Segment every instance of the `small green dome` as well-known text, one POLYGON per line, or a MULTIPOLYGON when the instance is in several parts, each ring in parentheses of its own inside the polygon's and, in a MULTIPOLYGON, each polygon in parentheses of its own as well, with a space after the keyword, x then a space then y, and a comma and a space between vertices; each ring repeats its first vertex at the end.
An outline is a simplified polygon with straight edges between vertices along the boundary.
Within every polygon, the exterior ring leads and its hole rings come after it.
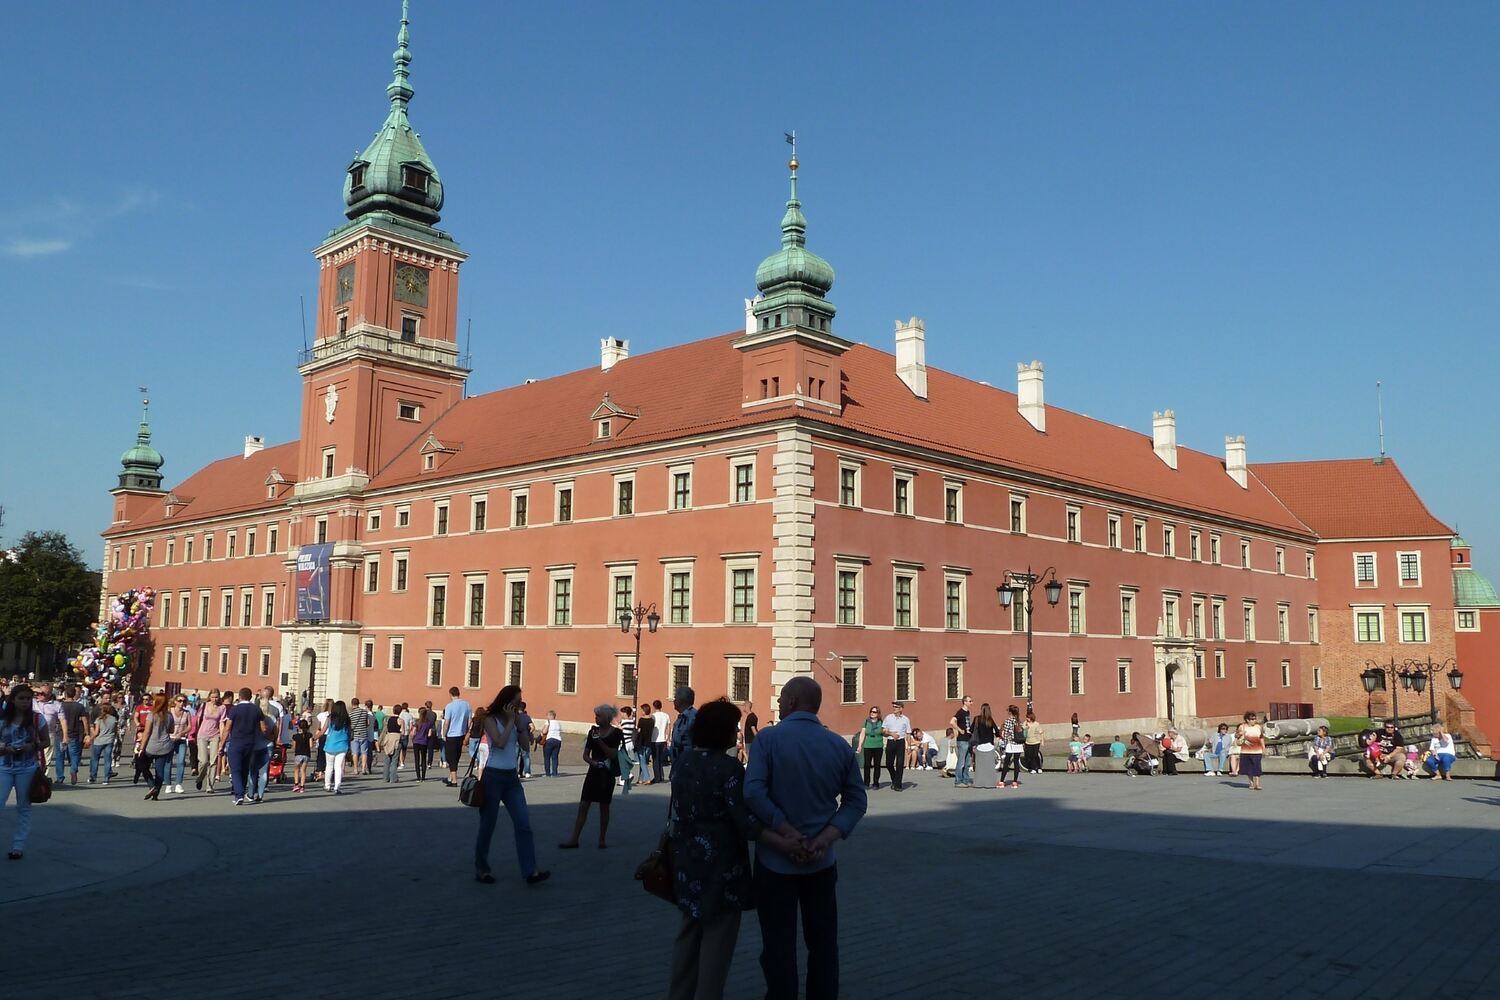
POLYGON ((407 108, 413 92, 408 80, 408 69, 411 59, 406 3, 403 12, 397 47, 393 55, 395 66, 393 79, 387 90, 392 109, 372 141, 347 168, 343 191, 347 217, 351 219, 381 211, 429 225, 438 222, 444 201, 443 186, 435 166, 408 119, 407 108))
POLYGON ((122 467, 133 469, 148 469, 153 472, 160 470, 164 464, 164 460, 160 453, 148 444, 138 444, 123 453, 120 460, 122 467))
POLYGON ((821 296, 831 290, 835 277, 833 268, 826 260, 806 249, 806 220, 802 213, 796 190, 796 163, 792 161, 791 194, 781 226, 783 237, 783 247, 763 260, 756 271, 756 287, 763 293, 783 285, 801 285, 821 296))

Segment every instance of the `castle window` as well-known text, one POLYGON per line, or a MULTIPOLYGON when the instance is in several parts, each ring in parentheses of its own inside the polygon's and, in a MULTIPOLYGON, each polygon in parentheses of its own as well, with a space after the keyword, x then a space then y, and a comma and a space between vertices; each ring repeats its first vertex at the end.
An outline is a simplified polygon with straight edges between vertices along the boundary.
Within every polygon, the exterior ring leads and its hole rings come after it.
POLYGON ((366 168, 364 164, 358 164, 350 169, 351 189, 357 189, 364 186, 365 174, 366 168))
POLYGON ((429 176, 424 170, 411 166, 403 166, 402 177, 403 187, 413 189, 424 193, 428 190, 429 176))
POLYGON ((403 420, 416 421, 420 419, 420 408, 419 404, 402 402, 398 404, 398 418, 403 420))
POLYGON ((419 321, 418 317, 411 315, 403 315, 401 327, 401 341, 409 343, 415 343, 418 336, 419 321))
POLYGON ((338 335, 342 337, 348 333, 348 312, 342 312, 338 314, 337 329, 338 335))
POLYGON ((598 421, 598 437, 601 439, 606 439, 610 437, 611 433, 611 421, 607 419, 598 421))

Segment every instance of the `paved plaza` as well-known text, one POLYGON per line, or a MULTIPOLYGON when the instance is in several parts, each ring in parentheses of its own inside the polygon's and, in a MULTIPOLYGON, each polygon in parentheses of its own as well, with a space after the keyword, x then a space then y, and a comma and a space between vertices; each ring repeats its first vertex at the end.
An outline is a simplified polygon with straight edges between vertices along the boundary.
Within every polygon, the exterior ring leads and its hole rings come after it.
MULTIPOLYGON (((880 791, 840 861, 843 992, 848 997, 1024 996, 1029 997, 1500 997, 1500 957, 1491 938, 1500 895, 1500 784, 1268 777, 1264 793, 1249 793, 1241 779, 1042 775, 1015 791, 959 791, 935 772, 916 772, 906 792, 880 791)), ((469 864, 477 816, 437 781, 387 786, 376 777, 353 780, 339 798, 277 786, 262 805, 235 808, 225 794, 175 796, 150 804, 131 783, 63 789, 36 813, 26 860, 0 868, 0 921, 32 927, 58 947, 29 980, 28 997, 165 996, 164 984, 223 969, 211 992, 217 999, 304 991, 319 997, 662 997, 676 912, 643 892, 630 876, 661 830, 667 799, 665 785, 617 796, 609 850, 594 849, 592 825, 578 851, 556 850, 574 815, 581 774, 526 783, 542 861, 553 880, 528 888, 516 877, 508 825, 501 819, 492 856, 499 884, 474 884, 469 864)), ((757 922, 746 915, 729 995, 760 996, 757 922)))

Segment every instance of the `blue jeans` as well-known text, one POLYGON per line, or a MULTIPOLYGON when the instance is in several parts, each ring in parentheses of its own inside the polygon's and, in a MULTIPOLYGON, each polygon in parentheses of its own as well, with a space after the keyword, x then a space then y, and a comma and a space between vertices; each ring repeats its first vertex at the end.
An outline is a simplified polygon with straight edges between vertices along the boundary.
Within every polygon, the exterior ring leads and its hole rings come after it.
POLYGON ((259 798, 263 796, 268 783, 271 747, 261 747, 254 750, 249 769, 246 785, 246 796, 259 798))
POLYGON ((91 747, 90 775, 89 779, 90 783, 97 781, 101 756, 104 762, 105 780, 107 784, 112 768, 113 743, 96 743, 91 747))
POLYGON ((1212 749, 1205 750, 1205 772, 1227 772, 1229 769, 1227 752, 1221 753, 1215 753, 1212 749))
POLYGON ((186 741, 179 741, 170 758, 167 776, 167 783, 180 786, 186 774, 188 755, 188 746, 186 741))
POLYGON ((489 848, 497 821, 499 808, 503 803, 512 822, 520 871, 523 878, 532 875, 537 869, 534 843, 524 791, 517 772, 486 767, 482 774, 483 802, 479 810, 480 816, 475 852, 476 873, 490 873, 489 848))
POLYGON ((624 783, 622 792, 628 795, 634 780, 634 770, 630 751, 622 747, 618 752, 621 775, 624 783))
POLYGON ((163 754, 152 757, 151 787, 158 791, 166 785, 171 765, 171 754, 163 754))
POLYGON ((634 751, 637 763, 640 769, 639 781, 643 782, 651 780, 650 767, 650 753, 648 745, 634 751))
POLYGON ((518 747, 519 765, 518 772, 523 775, 529 775, 531 771, 531 754, 529 744, 530 737, 528 736, 522 741, 523 745, 518 747))
POLYGON ((1431 755, 1423 766, 1431 774, 1436 774, 1440 771, 1445 775, 1449 773, 1455 761, 1454 755, 1445 753, 1431 755))
POLYGON ((57 766, 57 780, 61 783, 63 776, 64 761, 68 771, 75 777, 82 763, 82 735, 70 735, 69 739, 62 741, 57 766))
POLYGON ((544 749, 544 771, 547 776, 559 776, 559 760, 561 741, 556 739, 550 739, 545 742, 544 749))
POLYGON ((17 817, 12 839, 11 850, 22 851, 30 831, 32 804, 29 797, 31 783, 39 768, 33 759, 21 765, 0 764, 0 809, 3 809, 11 789, 16 789, 17 817))
POLYGON ((969 757, 970 741, 958 740, 956 744, 957 762, 955 773, 955 786, 972 784, 972 777, 969 757))

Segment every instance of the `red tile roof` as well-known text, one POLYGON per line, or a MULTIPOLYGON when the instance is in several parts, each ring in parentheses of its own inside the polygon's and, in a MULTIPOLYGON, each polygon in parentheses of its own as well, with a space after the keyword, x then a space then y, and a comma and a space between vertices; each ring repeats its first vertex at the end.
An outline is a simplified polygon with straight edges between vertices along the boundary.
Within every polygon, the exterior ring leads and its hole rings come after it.
MULTIPOLYGON (((372 489, 520 465, 783 419, 792 414, 908 444, 1186 509, 1192 509, 1310 538, 1312 532, 1253 475, 1244 490, 1227 475, 1222 458, 1179 446, 1177 471, 1169 468, 1154 454, 1151 437, 1049 405, 1046 434, 1038 433, 1018 412, 1016 394, 936 369, 928 369, 928 400, 916 399, 896 375, 893 354, 856 344, 840 358, 846 402, 841 416, 782 406, 747 414, 741 410, 741 355, 732 345, 740 331, 621 360, 608 372, 592 368, 472 397, 442 415, 370 482, 372 489), (607 393, 616 405, 640 414, 609 441, 598 441, 590 415, 607 393), (422 474, 416 452, 429 435, 459 450, 434 473, 422 474)), ((182 483, 176 492, 195 499, 175 517, 194 518, 265 506, 264 479, 275 464, 285 473, 297 467, 297 442, 289 442, 244 459, 237 456, 214 462, 182 483)), ((134 529, 165 520, 159 506, 127 527, 134 529)))
POLYGON ((1432 515, 1393 460, 1387 458, 1382 464, 1366 458, 1356 459, 1257 464, 1251 469, 1289 508, 1324 538, 1391 538, 1453 535, 1453 530, 1432 515))
POLYGON ((145 513, 128 524, 111 529, 106 535, 148 527, 159 523, 192 520, 262 507, 267 504, 265 480, 275 466, 290 480, 295 477, 298 461, 298 441, 294 441, 261 450, 248 458, 237 455, 212 462, 176 486, 172 491, 182 502, 170 519, 165 516, 164 503, 153 503, 145 513))
MULTIPOLYGON (((894 355, 858 344, 841 357, 846 405, 841 417, 787 407, 746 414, 740 409, 741 354, 731 346, 739 331, 622 360, 607 372, 592 368, 468 399, 440 418, 432 430, 442 442, 463 442, 462 450, 441 467, 440 476, 456 475, 780 419, 795 411, 808 418, 907 443, 1181 507, 1193 508, 1301 535, 1312 533, 1252 477, 1249 490, 1241 488, 1226 474, 1222 458, 1179 447, 1179 469, 1171 470, 1155 455, 1150 436, 1049 406, 1046 434, 1037 433, 1018 412, 1016 395, 929 367, 927 401, 917 399, 896 375, 894 355), (608 391, 615 404, 640 413, 613 442, 599 442, 589 417, 608 391)), ((372 489, 424 479, 410 451, 373 480, 372 489)))

